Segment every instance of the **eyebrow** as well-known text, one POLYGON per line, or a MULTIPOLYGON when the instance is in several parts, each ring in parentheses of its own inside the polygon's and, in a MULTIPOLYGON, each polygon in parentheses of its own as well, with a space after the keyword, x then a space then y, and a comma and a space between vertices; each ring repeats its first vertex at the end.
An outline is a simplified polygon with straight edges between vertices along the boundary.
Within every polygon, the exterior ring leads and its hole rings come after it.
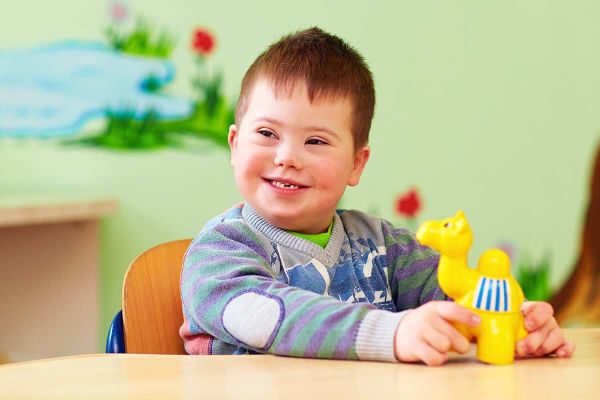
MULTIPOLYGON (((314 131, 327 133, 333 136, 338 139, 341 137, 335 132, 325 127, 317 126, 309 126, 304 128, 305 131, 314 131)), ((256 119, 251 123, 266 122, 275 125, 280 126, 284 125, 283 123, 275 119, 268 117, 260 117, 256 119)))

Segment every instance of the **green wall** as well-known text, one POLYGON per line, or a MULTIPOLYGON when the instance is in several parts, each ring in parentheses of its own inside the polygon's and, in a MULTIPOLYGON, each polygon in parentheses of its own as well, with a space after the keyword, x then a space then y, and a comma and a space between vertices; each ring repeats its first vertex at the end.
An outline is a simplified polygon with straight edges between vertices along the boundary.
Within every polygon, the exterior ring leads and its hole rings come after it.
MULTIPOLYGON (((591 1, 305 1, 299 2, 263 1, 242 2, 150 1, 127 1, 131 14, 143 14, 180 38, 172 59, 179 73, 168 91, 190 97, 189 75, 193 64, 187 41, 194 27, 206 26, 216 34, 219 47, 210 62, 224 68, 226 92, 233 98, 245 69, 268 44, 294 29, 317 25, 348 40, 365 56, 375 75, 378 99, 371 136, 372 156, 360 186, 348 191, 343 201, 344 207, 378 210, 382 216, 393 218, 393 199, 413 184, 419 187, 426 203, 422 218, 442 218, 460 208, 465 209, 475 231, 472 264, 483 249, 508 240, 536 259, 549 250, 552 254, 552 283, 559 286, 576 260, 592 158, 599 137, 600 83, 600 2, 591 1)), ((206 220, 239 200, 225 151, 210 144, 179 151, 170 149, 153 152, 111 152, 107 150, 61 146, 52 141, 0 139, 0 193, 89 192, 115 197, 120 205, 118 213, 102 222, 101 319, 102 336, 120 304, 121 280, 130 260, 141 251, 163 241, 194 236, 206 220)), ((67 39, 102 40, 102 33, 109 22, 108 1, 59 0, 47 2, 13 0, 0 3, 0 48, 15 48, 67 39)))

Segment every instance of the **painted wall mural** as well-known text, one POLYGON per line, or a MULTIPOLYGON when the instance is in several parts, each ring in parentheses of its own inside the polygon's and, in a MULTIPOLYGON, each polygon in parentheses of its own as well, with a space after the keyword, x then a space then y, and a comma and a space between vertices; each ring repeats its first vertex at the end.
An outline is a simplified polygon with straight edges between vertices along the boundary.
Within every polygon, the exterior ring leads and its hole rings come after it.
POLYGON ((210 57, 215 50, 215 37, 208 29, 198 28, 191 35, 191 55, 195 62, 195 74, 190 81, 195 96, 191 99, 165 93, 163 89, 174 79, 178 67, 169 59, 176 40, 163 29, 158 29, 141 17, 128 24, 128 11, 122 3, 113 3, 111 9, 112 23, 105 31, 106 43, 71 40, 32 47, 0 51, 0 137, 33 138, 62 138, 64 144, 93 146, 108 149, 129 149, 144 150, 183 146, 188 138, 208 140, 227 147, 227 131, 234 118, 234 102, 226 98, 222 90, 223 75, 220 70, 211 68, 210 57), (86 132, 87 123, 99 120, 104 121, 103 127, 96 132, 86 132))

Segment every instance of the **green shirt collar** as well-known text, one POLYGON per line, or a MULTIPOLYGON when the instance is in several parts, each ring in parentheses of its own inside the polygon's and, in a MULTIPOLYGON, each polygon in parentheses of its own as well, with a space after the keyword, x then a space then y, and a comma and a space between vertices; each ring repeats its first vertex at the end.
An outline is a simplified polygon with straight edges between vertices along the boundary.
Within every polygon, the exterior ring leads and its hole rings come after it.
POLYGON ((326 232, 317 234, 307 234, 291 231, 286 231, 295 236, 309 241, 318 245, 323 248, 325 248, 331 236, 332 228, 333 224, 333 220, 332 220, 326 232))

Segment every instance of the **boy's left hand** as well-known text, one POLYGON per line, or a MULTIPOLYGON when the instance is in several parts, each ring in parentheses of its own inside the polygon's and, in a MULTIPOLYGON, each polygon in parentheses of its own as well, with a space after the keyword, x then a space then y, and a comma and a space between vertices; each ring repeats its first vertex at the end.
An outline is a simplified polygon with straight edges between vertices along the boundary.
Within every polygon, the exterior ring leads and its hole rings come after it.
POLYGON ((566 339, 558 324, 553 316, 553 308, 549 303, 543 302, 532 301, 522 303, 521 311, 524 316, 525 327, 529 333, 528 337, 516 343, 516 353, 520 356, 530 356, 539 357, 553 353, 558 357, 562 358, 571 356, 575 349, 575 345, 566 339))

